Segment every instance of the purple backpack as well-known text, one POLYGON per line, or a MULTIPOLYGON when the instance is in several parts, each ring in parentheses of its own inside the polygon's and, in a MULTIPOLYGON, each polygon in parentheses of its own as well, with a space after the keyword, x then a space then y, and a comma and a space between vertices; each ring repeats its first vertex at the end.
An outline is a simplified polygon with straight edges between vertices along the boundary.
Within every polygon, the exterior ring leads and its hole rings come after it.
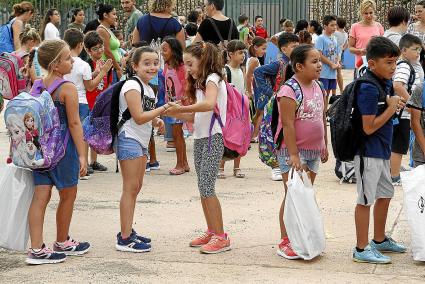
MULTIPOLYGON (((131 115, 128 109, 124 112, 120 121, 118 121, 119 113, 119 98, 122 87, 126 81, 120 81, 120 82, 113 84, 97 96, 93 109, 88 117, 83 122, 84 139, 88 144, 96 153, 106 155, 114 153, 113 144, 114 137, 118 134, 118 130, 122 127, 127 120, 131 119, 131 115)), ((141 88, 141 93, 143 98, 143 86, 137 78, 131 78, 127 80, 134 80, 138 82, 141 88)))
POLYGON ((17 166, 33 170, 44 171, 53 169, 64 156, 66 147, 69 137, 69 132, 68 130, 64 140, 62 137, 60 120, 57 108, 55 106, 51 94, 67 81, 63 80, 56 80, 50 87, 46 89, 43 84, 42 80, 36 80, 29 94, 24 91, 11 100, 7 105, 5 112, 5 119, 6 127, 11 138, 11 151, 13 163, 17 166))

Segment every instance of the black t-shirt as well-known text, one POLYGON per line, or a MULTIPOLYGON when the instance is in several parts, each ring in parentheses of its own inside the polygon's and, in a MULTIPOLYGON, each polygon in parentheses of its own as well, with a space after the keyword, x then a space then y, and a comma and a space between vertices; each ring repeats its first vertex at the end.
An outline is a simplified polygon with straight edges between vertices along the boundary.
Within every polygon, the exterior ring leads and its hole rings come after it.
MULTIPOLYGON (((220 21, 210 18, 202 21, 198 30, 199 34, 201 35, 203 40, 211 42, 215 44, 220 44, 220 39, 216 31, 211 22, 211 20, 214 21, 221 35, 223 40, 228 40, 232 19, 228 19, 224 21, 220 21)), ((232 27, 230 39, 239 39, 239 33, 236 25, 233 21, 233 27, 232 27)))
POLYGON ((97 19, 90 21, 86 26, 83 32, 85 34, 89 32, 90 31, 96 31, 98 27, 100 24, 99 20, 97 19))

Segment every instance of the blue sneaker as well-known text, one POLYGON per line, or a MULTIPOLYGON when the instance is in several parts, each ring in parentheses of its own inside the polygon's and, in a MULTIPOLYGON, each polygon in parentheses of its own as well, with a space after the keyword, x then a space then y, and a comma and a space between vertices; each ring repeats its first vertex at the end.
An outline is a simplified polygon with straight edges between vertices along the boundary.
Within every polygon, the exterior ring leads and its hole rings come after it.
POLYGON ((137 238, 138 239, 146 244, 150 244, 151 243, 151 239, 150 238, 139 235, 133 228, 132 230, 132 234, 135 234, 137 238))
POLYGON ((146 163, 146 168, 145 172, 147 173, 151 171, 150 164, 148 163, 146 163))
POLYGON ((148 164, 150 168, 150 170, 160 170, 160 165, 158 161, 154 162, 156 163, 148 163, 148 164))
POLYGON ((125 239, 122 238, 121 233, 118 233, 117 237, 117 241, 116 248, 118 251, 129 252, 139 253, 144 252, 149 252, 151 249, 151 245, 143 242, 138 239, 136 234, 132 233, 129 238, 125 239))
POLYGON ((58 253, 48 248, 43 244, 41 249, 38 251, 32 250, 34 249, 29 249, 27 259, 26 257, 25 263, 33 265, 50 264, 64 262, 66 259, 66 255, 63 253, 58 253))
POLYGON ((91 246, 90 243, 86 242, 78 242, 74 240, 68 236, 67 240, 62 244, 60 244, 56 242, 53 244, 53 250, 56 252, 60 253, 64 253, 65 255, 72 256, 80 255, 84 254, 88 252, 91 246))
POLYGON ((363 263, 382 264, 386 264, 391 263, 391 258, 387 256, 385 256, 375 249, 374 249, 370 245, 366 246, 363 252, 358 252, 356 248, 354 248, 353 255, 353 261, 363 263))
POLYGON ((403 244, 399 243, 398 243, 391 238, 390 237, 386 237, 387 240, 384 242, 380 244, 376 244, 373 240, 370 242, 370 246, 381 252, 389 252, 400 253, 404 253, 408 250, 407 249, 403 244))

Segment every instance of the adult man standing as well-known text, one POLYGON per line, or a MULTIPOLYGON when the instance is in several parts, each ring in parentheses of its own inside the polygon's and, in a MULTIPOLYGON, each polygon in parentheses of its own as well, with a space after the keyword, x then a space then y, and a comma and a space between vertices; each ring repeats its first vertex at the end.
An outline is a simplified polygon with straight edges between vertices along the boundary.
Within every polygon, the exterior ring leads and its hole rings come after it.
POLYGON ((132 34, 135 28, 139 18, 144 14, 141 11, 136 8, 136 0, 121 0, 121 5, 127 18, 126 27, 125 25, 124 34, 125 40, 127 47, 131 47, 132 34))

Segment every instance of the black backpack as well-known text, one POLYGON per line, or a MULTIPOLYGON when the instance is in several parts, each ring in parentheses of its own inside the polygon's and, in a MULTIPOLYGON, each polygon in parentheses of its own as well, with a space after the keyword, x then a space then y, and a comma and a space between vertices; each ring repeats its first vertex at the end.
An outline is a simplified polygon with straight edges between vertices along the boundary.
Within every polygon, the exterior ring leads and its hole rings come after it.
POLYGON ((387 94, 383 87, 376 77, 368 70, 362 77, 358 78, 347 86, 346 87, 338 100, 334 102, 328 111, 330 122, 331 138, 332 146, 335 158, 341 161, 352 161, 356 155, 363 146, 363 142, 366 135, 363 130, 361 116, 356 106, 356 97, 359 86, 363 83, 369 83, 375 85, 378 89, 380 93, 378 101, 378 116, 387 108, 386 100, 387 94))

